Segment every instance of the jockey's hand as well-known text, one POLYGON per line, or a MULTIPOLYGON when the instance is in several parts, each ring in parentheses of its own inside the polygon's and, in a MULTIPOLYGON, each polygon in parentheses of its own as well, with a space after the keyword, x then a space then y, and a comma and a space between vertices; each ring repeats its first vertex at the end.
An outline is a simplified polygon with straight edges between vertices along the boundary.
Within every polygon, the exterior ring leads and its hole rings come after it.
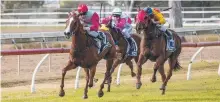
POLYGON ((153 19, 150 20, 155 24, 159 24, 161 22, 157 21, 156 21, 153 19))
POLYGON ((90 27, 83 27, 84 30, 90 31, 90 27))
POLYGON ((85 25, 85 22, 82 20, 80 20, 80 23, 83 25, 85 25))
POLYGON ((119 51, 119 46, 117 45, 115 45, 116 51, 119 51))

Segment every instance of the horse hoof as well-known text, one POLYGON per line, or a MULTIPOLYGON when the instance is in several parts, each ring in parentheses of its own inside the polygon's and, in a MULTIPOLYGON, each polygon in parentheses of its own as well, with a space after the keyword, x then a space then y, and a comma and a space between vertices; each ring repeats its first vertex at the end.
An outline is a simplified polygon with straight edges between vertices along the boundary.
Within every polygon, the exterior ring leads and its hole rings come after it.
POLYGON ((166 88, 166 86, 162 85, 161 86, 159 89, 161 90, 165 90, 166 88))
POLYGON ((61 97, 65 96, 65 92, 64 91, 60 91, 59 96, 61 97))
POLYGON ((107 92, 110 92, 110 89, 108 89, 107 92))
POLYGON ((133 71, 131 75, 133 77, 135 77, 136 75, 133 71))
POLYGON ((153 78, 152 77, 151 82, 155 83, 153 82, 156 82, 156 78, 153 78))
POLYGON ((142 85, 142 83, 136 83, 136 89, 140 89, 142 85))
POLYGON ((103 91, 99 91, 98 96, 98 97, 102 97, 104 95, 103 91))
POLYGON ((165 95, 165 90, 163 90, 161 94, 161 95, 165 95))
POLYGON ((94 79, 94 82, 97 83, 98 81, 98 79, 94 79))
POLYGON ((88 99, 88 97, 89 96, 85 95, 84 94, 83 99, 88 99))
POLYGON ((91 88, 92 86, 93 88, 93 84, 92 84, 87 85, 91 88))

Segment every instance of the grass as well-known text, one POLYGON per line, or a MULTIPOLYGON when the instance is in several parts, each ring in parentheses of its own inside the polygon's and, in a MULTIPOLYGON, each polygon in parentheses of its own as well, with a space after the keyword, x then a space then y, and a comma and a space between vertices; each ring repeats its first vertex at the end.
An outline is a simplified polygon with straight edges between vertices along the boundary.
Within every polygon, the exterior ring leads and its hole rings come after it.
MULTIPOLYGON (((91 102, 145 102, 219 102, 220 98, 220 78, 217 73, 218 62, 208 62, 202 61, 204 62, 197 62, 193 64, 192 80, 186 81, 185 77, 186 73, 186 69, 181 70, 177 72, 174 72, 172 77, 168 84, 167 89, 166 95, 159 95, 162 93, 159 89, 161 83, 159 74, 157 74, 158 82, 154 83, 151 83, 148 78, 153 73, 148 73, 143 70, 144 72, 142 80, 143 84, 140 90, 135 89, 135 78, 131 78, 129 74, 122 73, 121 84, 120 86, 112 85, 111 92, 106 92, 106 87, 104 90, 105 95, 101 98, 98 98, 97 94, 99 87, 101 81, 97 81, 99 82, 93 88, 89 89, 88 95, 90 99, 82 100, 83 93, 83 89, 84 83, 81 83, 82 87, 77 90, 73 89, 73 85, 69 88, 65 88, 66 95, 62 98, 58 96, 59 90, 59 83, 55 84, 58 86, 55 88, 39 88, 36 93, 30 95, 29 87, 26 89, 17 89, 17 91, 11 90, 2 90, 2 102, 74 102, 82 102, 86 101, 91 102)), ((98 78, 102 79, 100 75, 97 75, 98 78)))
POLYGON ((88 95, 89 95, 89 99, 85 100, 82 99, 83 92, 83 88, 82 88, 75 90, 71 88, 70 89, 66 89, 66 94, 67 95, 62 98, 58 96, 59 91, 57 90, 60 88, 54 89, 42 89, 38 90, 36 94, 30 94, 30 92, 28 91, 6 92, 2 92, 2 102, 72 102, 70 101, 81 102, 85 101, 92 102, 126 102, 124 101, 131 102, 147 102, 151 101, 158 102, 175 102, 173 101, 182 102, 186 102, 188 101, 193 102, 197 101, 198 102, 206 102, 210 101, 215 102, 219 102, 220 98, 219 96, 220 94, 220 80, 219 76, 215 75, 209 75, 211 76, 206 76, 194 78, 194 79, 189 81, 181 80, 171 81, 168 86, 167 89, 166 95, 160 95, 160 91, 159 89, 160 83, 161 82, 144 84, 140 90, 136 90, 134 84, 134 83, 129 82, 123 83, 122 82, 120 86, 113 85, 113 86, 110 93, 105 91, 104 89, 105 95, 101 98, 97 98, 97 93, 98 87, 90 89, 88 95))

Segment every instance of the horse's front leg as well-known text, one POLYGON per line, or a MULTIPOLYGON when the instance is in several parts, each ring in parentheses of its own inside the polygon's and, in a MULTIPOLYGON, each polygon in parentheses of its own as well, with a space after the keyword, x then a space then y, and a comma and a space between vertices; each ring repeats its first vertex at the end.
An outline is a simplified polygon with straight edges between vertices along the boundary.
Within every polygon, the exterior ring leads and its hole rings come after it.
POLYGON ((69 60, 67 66, 62 69, 62 77, 61 81, 60 90, 59 96, 61 97, 65 96, 65 92, 63 88, 64 88, 64 79, 67 71, 72 70, 70 69, 75 69, 77 67, 73 62, 69 60))
MULTIPOLYGON (((111 69, 110 72, 112 74, 117 66, 121 63, 121 60, 120 59, 116 59, 113 64, 111 69)), ((107 67, 107 66, 106 65, 106 67, 107 67)))
POLYGON ((164 61, 164 56, 159 56, 156 60, 156 62, 154 66, 154 70, 151 80, 152 82, 156 82, 156 73, 158 69, 159 68, 163 68, 165 60, 164 61))
POLYGON ((146 56, 145 58, 145 53, 144 52, 146 51, 140 53, 139 58, 137 64, 137 69, 138 67, 137 72, 137 76, 136 89, 140 89, 142 85, 141 79, 142 71, 142 66, 147 60, 146 56))
POLYGON ((131 60, 132 59, 128 59, 126 62, 126 63, 129 67, 131 71, 131 76, 133 77, 137 76, 136 75, 133 70, 133 64, 131 60))

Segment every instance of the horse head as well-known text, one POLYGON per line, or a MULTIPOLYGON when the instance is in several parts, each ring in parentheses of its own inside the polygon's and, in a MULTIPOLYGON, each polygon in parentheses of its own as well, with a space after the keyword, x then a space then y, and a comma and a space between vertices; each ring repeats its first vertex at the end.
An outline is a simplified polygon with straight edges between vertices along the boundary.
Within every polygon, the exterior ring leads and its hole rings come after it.
POLYGON ((150 18, 144 10, 139 10, 137 15, 136 16, 135 20, 136 24, 136 27, 135 28, 138 34, 141 34, 142 32, 143 31, 147 29, 148 29, 148 25, 149 25, 151 21, 150 22, 150 18))
POLYGON ((79 16, 76 12, 73 11, 69 13, 68 18, 66 22, 66 25, 64 33, 65 37, 68 39, 72 36, 76 34, 81 34, 78 32, 82 32, 83 30, 83 26, 80 21, 79 16))
POLYGON ((112 19, 109 19, 108 24, 107 22, 106 27, 108 27, 111 35, 112 35, 112 36, 114 40, 115 41, 119 41, 121 37, 122 39, 123 37, 123 36, 119 28, 116 28, 112 26, 112 19))

